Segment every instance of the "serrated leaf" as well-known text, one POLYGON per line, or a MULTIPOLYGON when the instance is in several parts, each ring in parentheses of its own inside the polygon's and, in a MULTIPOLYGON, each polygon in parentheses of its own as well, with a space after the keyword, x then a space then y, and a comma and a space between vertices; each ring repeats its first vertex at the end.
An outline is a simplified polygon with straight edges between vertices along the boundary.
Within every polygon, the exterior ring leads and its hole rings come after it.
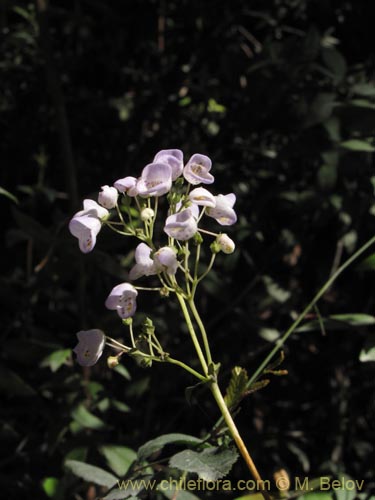
POLYGON ((112 474, 98 467, 81 462, 73 460, 69 460, 65 462, 65 466, 76 476, 81 478, 88 482, 91 482, 98 485, 103 486, 110 488, 114 486, 117 482, 117 478, 112 474))
POLYGON ((125 499, 130 500, 138 499, 137 495, 147 486, 149 490, 154 490, 157 484, 156 480, 152 476, 148 475, 149 476, 143 476, 140 478, 129 480, 125 480, 117 481, 118 487, 110 491, 102 500, 121 500, 125 499))
POLYGON ((140 461, 144 460, 154 453, 163 449, 163 447, 169 444, 184 445, 197 445, 203 442, 202 440, 193 436, 184 434, 176 433, 169 434, 163 435, 147 442, 139 448, 138 453, 138 458, 140 461))
POLYGON ((234 367, 232 370, 232 375, 224 397, 226 403, 229 408, 235 407, 243 398, 245 393, 248 380, 248 375, 246 370, 240 367, 234 367))
POLYGON ((356 139, 352 139, 352 140, 345 141, 340 143, 340 146, 348 150, 362 152, 373 152, 375 151, 375 147, 367 141, 363 140, 356 139))
POLYGON ((94 415, 87 410, 82 403, 72 410, 71 415, 74 420, 83 427, 93 429, 100 429, 105 427, 105 423, 99 418, 94 415))
POLYGON ((170 489, 161 488, 157 488, 157 491, 160 491, 167 499, 172 500, 199 500, 199 498, 188 491, 183 489, 176 489, 175 487, 171 487, 170 489))
POLYGON ((221 450, 215 447, 212 447, 201 452, 197 452, 193 450, 185 450, 171 457, 169 464, 171 467, 179 469, 186 472, 195 473, 203 480, 209 482, 216 481, 229 473, 238 456, 237 452, 233 449, 229 449, 221 450))
POLYGON ((104 445, 99 448, 99 451, 103 454, 106 459, 108 466, 119 476, 124 476, 128 470, 130 466, 134 461, 138 457, 135 451, 129 448, 124 446, 110 445, 104 445))

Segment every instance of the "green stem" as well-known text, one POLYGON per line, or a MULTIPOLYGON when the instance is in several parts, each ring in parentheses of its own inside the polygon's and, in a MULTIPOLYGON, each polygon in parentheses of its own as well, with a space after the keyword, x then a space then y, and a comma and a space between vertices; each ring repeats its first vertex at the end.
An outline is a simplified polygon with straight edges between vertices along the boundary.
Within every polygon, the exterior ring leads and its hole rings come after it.
POLYGON ((188 303, 195 319, 201 333, 205 350, 207 359, 208 365, 212 365, 212 359, 207 333, 205 329, 204 325, 197 309, 195 305, 194 298, 193 300, 192 298, 188 300, 188 303))
POLYGON ((190 373, 203 382, 207 382, 208 381, 207 377, 206 377, 195 370, 189 366, 182 362, 173 358, 171 358, 167 356, 165 359, 165 361, 178 366, 182 367, 182 368, 190 373))
POLYGON ((296 329, 308 313, 347 267, 348 267, 363 253, 372 245, 375 243, 375 236, 369 240, 358 250, 340 267, 337 270, 327 281, 322 287, 311 301, 305 308, 299 316, 285 333, 276 343, 276 345, 254 373, 248 382, 247 387, 251 386, 263 372, 266 367, 281 348, 290 336, 296 329))
POLYGON ((212 381, 210 384, 210 389, 220 410, 231 435, 247 466, 258 487, 259 487, 265 500, 272 500, 261 477, 249 452, 241 437, 224 399, 224 398, 216 381, 212 381))
POLYGON ((204 372, 208 377, 208 367, 196 334, 192 323, 186 303, 184 299, 180 293, 176 293, 177 298, 180 304, 187 326, 192 340, 199 359, 204 372))

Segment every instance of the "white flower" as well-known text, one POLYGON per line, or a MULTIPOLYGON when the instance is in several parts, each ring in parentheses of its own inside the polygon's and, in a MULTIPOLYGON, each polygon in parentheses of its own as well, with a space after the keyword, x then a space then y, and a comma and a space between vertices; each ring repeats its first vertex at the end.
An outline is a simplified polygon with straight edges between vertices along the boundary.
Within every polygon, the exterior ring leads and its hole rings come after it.
POLYGON ((214 178, 209 172, 210 168, 211 170, 212 163, 210 158, 204 155, 198 154, 194 154, 189 160, 185 167, 184 166, 183 175, 187 181, 191 184, 196 185, 201 183, 206 184, 210 184, 214 182, 214 178))
POLYGON ((138 194, 145 197, 154 196, 162 196, 170 191, 172 183, 172 170, 169 165, 162 163, 151 163, 144 168, 140 178, 137 183, 137 188, 138 194))
POLYGON ((92 251, 96 243, 96 238, 101 228, 101 223, 99 219, 94 216, 88 215, 83 215, 79 216, 75 215, 71 220, 69 224, 69 230, 73 236, 79 239, 79 246, 80 250, 84 253, 88 253, 92 251))
POLYGON ((114 186, 119 192, 127 194, 129 197, 133 197, 137 196, 138 192, 136 187, 137 183, 137 179, 136 178, 131 176, 127 176, 127 177, 117 180, 114 184, 114 186))
POLYGON ((178 267, 178 263, 177 259, 176 252, 173 248, 167 246, 159 249, 154 255, 154 261, 156 266, 160 271, 164 271, 168 274, 172 275, 176 273, 178 267))
POLYGON ((232 225, 237 221, 237 216, 233 208, 236 200, 235 194, 231 193, 226 195, 219 194, 218 196, 215 196, 216 204, 215 208, 208 207, 206 210, 206 214, 214 219, 221 225, 227 226, 232 225))
POLYGON ((224 252, 226 254, 230 254, 234 252, 235 248, 235 244, 234 242, 227 234, 223 233, 224 234, 221 234, 217 237, 216 242, 218 243, 220 250, 224 252))
POLYGON ((77 335, 79 342, 73 350, 76 354, 78 363, 83 366, 91 366, 95 364, 101 356, 104 349, 105 343, 105 337, 104 333, 100 330, 96 329, 91 330, 83 331, 78 332, 77 335))
POLYGON ((183 154, 181 150, 175 149, 171 149, 167 150, 162 150, 157 153, 154 158, 153 163, 162 163, 166 164, 170 166, 172 170, 172 181, 176 180, 182 173, 183 169, 183 154))
POLYGON ((89 215, 97 218, 102 220, 108 217, 109 213, 107 209, 99 205, 96 201, 90 199, 86 199, 83 201, 83 205, 84 209, 78 212, 74 215, 74 217, 78 217, 84 215, 89 215))
POLYGON ((189 239, 194 236, 197 231, 197 222, 195 218, 191 209, 187 208, 175 214, 170 215, 166 220, 166 223, 164 227, 164 230, 169 236, 178 240, 185 241, 189 239))
POLYGON ((116 310, 119 316, 123 319, 133 316, 136 310, 136 298, 138 294, 137 290, 129 283, 123 283, 118 285, 113 288, 105 302, 106 307, 111 310, 116 310))
POLYGON ((101 191, 98 196, 98 201, 101 205, 107 209, 111 209, 115 207, 117 203, 118 196, 118 192, 116 188, 114 187, 110 187, 107 185, 101 187, 101 191))
POLYGON ((197 205, 211 207, 215 207, 216 203, 215 197, 209 191, 204 188, 200 187, 193 189, 189 194, 189 198, 191 202, 197 205))
POLYGON ((135 251, 135 257, 136 263, 130 271, 129 276, 130 279, 133 280, 137 279, 142 276, 147 276, 157 274, 157 270, 153 261, 150 256, 152 250, 149 246, 144 243, 140 243, 137 247, 135 251))

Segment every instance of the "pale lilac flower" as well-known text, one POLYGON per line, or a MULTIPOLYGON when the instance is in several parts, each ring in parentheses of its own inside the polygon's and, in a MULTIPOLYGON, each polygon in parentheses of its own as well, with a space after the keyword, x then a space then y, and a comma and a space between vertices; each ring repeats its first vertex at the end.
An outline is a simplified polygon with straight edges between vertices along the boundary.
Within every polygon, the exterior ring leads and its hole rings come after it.
POLYGON ((165 227, 164 225, 164 230, 169 236, 178 240, 185 241, 191 238, 197 231, 197 221, 190 208, 182 210, 182 211, 167 217, 165 227))
POLYGON ((111 209, 115 207, 117 203, 118 196, 118 192, 116 188, 105 185, 106 186, 101 186, 101 191, 98 196, 98 203, 107 209, 111 209))
POLYGON ((208 207, 206 210, 206 214, 214 219, 221 225, 227 226, 232 225, 237 221, 237 216, 233 208, 236 200, 235 194, 231 193, 226 195, 219 194, 218 196, 215 196, 216 202, 216 206, 213 208, 208 207))
POLYGON ((161 196, 167 193, 171 189, 172 181, 172 170, 169 165, 161 163, 150 163, 143 170, 140 178, 137 183, 138 194, 145 197, 152 196, 161 196))
POLYGON ((106 307, 111 310, 116 310, 119 316, 123 319, 133 316, 136 310, 136 298, 138 294, 137 290, 129 283, 123 283, 114 287, 105 302, 106 307))
POLYGON ((189 194, 189 198, 192 203, 197 205, 209 207, 215 207, 216 203, 215 197, 209 191, 204 188, 200 187, 193 189, 189 194))
POLYGON ((93 330, 81 331, 77 333, 78 340, 79 342, 73 350, 77 356, 77 360, 80 365, 85 366, 91 366, 95 364, 101 356, 104 349, 105 343, 105 335, 101 330, 97 329, 91 329, 93 330))
POLYGON ((210 158, 204 155, 198 154, 194 154, 189 160, 185 167, 184 166, 183 174, 185 178, 190 184, 197 185, 201 183, 206 184, 210 184, 214 182, 214 178, 209 172, 210 168, 211 170, 212 163, 210 158))
POLYGON ((75 214, 74 217, 78 217, 84 215, 88 215, 101 219, 108 217, 109 213, 107 209, 101 206, 95 201, 91 199, 85 199, 83 202, 83 210, 80 211, 75 214))
POLYGON ((166 164, 170 166, 172 170, 172 181, 176 180, 182 173, 184 165, 183 164, 183 154, 181 150, 175 149, 171 149, 167 150, 162 150, 157 153, 154 158, 153 163, 161 163, 166 164))
POLYGON ((79 246, 80 250, 84 253, 88 253, 92 251, 96 243, 96 239, 97 235, 100 231, 101 227, 101 223, 99 219, 94 216, 90 215, 83 215, 79 216, 75 215, 72 219, 69 224, 69 230, 73 236, 79 239, 79 246))
POLYGON ((230 254, 234 252, 235 248, 235 244, 234 242, 227 234, 223 233, 224 234, 221 234, 217 237, 216 242, 218 243, 220 250, 224 252, 226 254, 230 254))
MULTIPOLYGON (((187 206, 183 209, 189 208, 193 216, 196 220, 199 218, 199 209, 198 205, 193 203, 194 204, 189 204, 189 206, 187 206)), ((182 207, 182 203, 180 200, 176 205, 175 213, 182 211, 181 209, 182 207)))
POLYGON ((131 176, 127 176, 127 177, 117 180, 114 184, 114 186, 119 192, 127 194, 129 197, 133 197, 137 196, 138 192, 136 187, 137 183, 137 179, 136 178, 131 176))
POLYGON ((144 243, 140 243, 137 247, 135 251, 135 259, 136 263, 130 271, 129 276, 130 279, 133 280, 137 279, 142 276, 147 276, 152 275, 157 273, 154 262, 150 256, 152 250, 149 246, 144 243))
POLYGON ((167 246, 159 249, 154 255, 154 261, 156 266, 159 270, 167 272, 167 274, 172 275, 176 273, 178 267, 178 263, 177 259, 176 252, 173 248, 167 246))

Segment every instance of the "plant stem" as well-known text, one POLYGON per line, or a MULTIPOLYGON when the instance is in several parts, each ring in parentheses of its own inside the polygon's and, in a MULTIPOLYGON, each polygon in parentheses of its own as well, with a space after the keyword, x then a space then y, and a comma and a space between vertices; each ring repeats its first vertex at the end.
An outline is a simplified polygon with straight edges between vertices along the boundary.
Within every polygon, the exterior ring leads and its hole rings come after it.
POLYGON ((207 382, 208 379, 192 368, 184 363, 180 361, 173 358, 171 358, 167 356, 165 359, 165 361, 172 364, 177 365, 181 367, 190 373, 203 382, 207 382))
POLYGON ((265 500, 272 500, 261 477, 253 461, 251 456, 244 443, 235 424, 218 385, 216 381, 212 381, 210 384, 210 389, 221 412, 232 437, 234 440, 250 472, 261 492, 265 500))
POLYGON ((354 261, 372 245, 375 243, 375 235, 361 247, 340 267, 336 271, 326 282, 320 289, 311 301, 305 308, 299 316, 281 338, 277 341, 275 346, 251 377, 248 382, 247 387, 251 386, 263 372, 275 355, 282 347, 286 341, 299 325, 305 317, 306 315, 315 305, 324 294, 332 285, 345 269, 351 265, 354 261))
POLYGON ((191 320, 189 312, 187 308, 186 303, 184 299, 180 293, 176 293, 177 298, 180 304, 187 326, 192 340, 199 359, 205 375, 208 376, 208 367, 196 334, 191 320))
POLYGON ((196 308, 195 303, 193 299, 189 299, 188 302, 189 305, 201 333, 205 350, 208 365, 212 365, 212 358, 206 330, 199 314, 196 308))

